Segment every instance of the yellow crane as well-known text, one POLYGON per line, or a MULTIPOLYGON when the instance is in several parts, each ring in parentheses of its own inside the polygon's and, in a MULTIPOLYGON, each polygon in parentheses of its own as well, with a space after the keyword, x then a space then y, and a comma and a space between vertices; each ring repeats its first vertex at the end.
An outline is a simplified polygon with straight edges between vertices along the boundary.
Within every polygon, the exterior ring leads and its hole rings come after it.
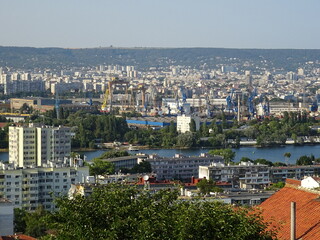
POLYGON ((108 105, 109 92, 109 88, 107 88, 105 92, 103 102, 101 106, 101 112, 109 112, 110 110, 107 105, 108 105))

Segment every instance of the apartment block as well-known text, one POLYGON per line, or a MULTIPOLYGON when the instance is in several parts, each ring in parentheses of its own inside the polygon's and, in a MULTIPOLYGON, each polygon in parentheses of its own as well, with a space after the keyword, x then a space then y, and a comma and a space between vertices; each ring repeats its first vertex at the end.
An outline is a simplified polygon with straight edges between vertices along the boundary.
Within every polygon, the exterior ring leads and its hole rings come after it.
POLYGON ((305 177, 312 176, 320 176, 320 165, 307 165, 305 166, 293 166, 275 167, 271 167, 269 171, 270 171, 270 178, 273 183, 281 182, 285 182, 285 180, 289 178, 301 180, 305 177))
POLYGON ((29 126, 9 126, 9 162, 15 164, 15 166, 20 167, 42 166, 51 162, 62 162, 66 158, 70 157, 71 147, 71 135, 70 128, 61 126, 57 127, 41 126, 33 124, 29 124, 29 126))
POLYGON ((267 165, 259 165, 261 164, 256 165, 252 163, 248 162, 242 162, 238 165, 227 165, 219 163, 214 163, 209 166, 199 166, 199 178, 204 178, 211 179, 218 182, 228 182, 232 183, 232 188, 253 189, 257 189, 262 188, 270 184, 269 169, 267 165))
POLYGON ((258 165, 248 162, 242 162, 238 165, 227 165, 216 163, 214 163, 209 166, 199 166, 199 178, 204 178, 211 179, 215 181, 224 182, 228 182, 232 184, 232 188, 251 189, 258 189, 263 188, 267 186, 272 183, 284 182, 288 179, 294 179, 301 180, 306 177, 311 176, 320 176, 320 165, 296 166, 272 167, 265 165, 258 164, 258 165))
POLYGON ((189 181, 193 177, 197 177, 199 173, 199 166, 203 166, 207 165, 208 166, 213 163, 224 162, 223 157, 219 156, 212 156, 204 153, 197 157, 187 157, 180 154, 176 154, 173 158, 164 158, 157 155, 149 155, 149 158, 145 160, 151 163, 152 171, 156 174, 157 180, 166 180, 179 179, 189 181))
POLYGON ((200 118, 196 116, 192 116, 182 115, 181 116, 177 116, 177 131, 181 133, 189 132, 190 130, 190 124, 193 119, 195 121, 196 129, 197 130, 201 129, 200 128, 200 118))
POLYGON ((20 207, 27 210, 35 210, 40 204, 47 210, 54 210, 55 208, 53 201, 55 196, 67 194, 71 184, 84 183, 88 175, 89 177, 89 167, 66 167, 62 165, 56 165, 53 167, 42 167, 21 169, 16 169, 8 167, 4 164, 0 164, 0 198, 3 197, 11 201, 14 207, 20 207))

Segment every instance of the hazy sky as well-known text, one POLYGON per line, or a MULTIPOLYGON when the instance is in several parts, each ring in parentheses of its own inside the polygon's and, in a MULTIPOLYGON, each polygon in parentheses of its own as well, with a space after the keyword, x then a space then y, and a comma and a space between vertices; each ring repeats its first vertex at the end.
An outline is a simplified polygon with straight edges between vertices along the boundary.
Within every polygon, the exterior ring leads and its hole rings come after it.
POLYGON ((0 45, 5 46, 60 47, 68 47, 72 48, 108 46, 112 45, 116 47, 215 47, 238 48, 320 48, 320 0, 184 0, 0 0, 0 45))

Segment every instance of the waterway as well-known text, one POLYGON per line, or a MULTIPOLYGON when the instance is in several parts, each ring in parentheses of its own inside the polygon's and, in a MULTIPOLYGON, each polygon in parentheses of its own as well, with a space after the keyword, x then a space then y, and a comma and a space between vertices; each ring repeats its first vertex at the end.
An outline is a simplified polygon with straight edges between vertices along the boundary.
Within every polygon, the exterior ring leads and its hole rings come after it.
MULTIPOLYGON (((286 146, 267 148, 246 147, 242 147, 237 149, 232 149, 236 154, 234 161, 238 162, 242 157, 247 157, 253 159, 263 158, 273 162, 285 162, 284 153, 289 152, 292 154, 288 162, 291 164, 295 164, 296 161, 300 156, 313 154, 316 158, 320 158, 320 145, 310 145, 300 146, 286 145, 286 146)), ((163 157, 171 157, 178 153, 182 154, 186 156, 198 156, 202 153, 205 153, 212 149, 205 149, 199 148, 201 149, 152 149, 135 151, 129 153, 135 154, 139 152, 149 154, 157 154, 163 157)), ((84 153, 87 157, 88 160, 101 155, 105 151, 97 151, 95 152, 86 152, 84 153)))
MULTIPOLYGON (((247 157, 253 159, 263 158, 273 162, 284 162, 285 160, 283 155, 287 152, 291 153, 291 156, 289 160, 289 164, 295 164, 296 161, 300 156, 313 154, 316 158, 320 158, 320 145, 311 145, 299 146, 287 145, 285 146, 276 147, 268 148, 244 147, 238 148, 233 150, 236 154, 234 162, 238 162, 242 157, 247 157)), ((207 153, 210 149, 205 149, 199 148, 201 149, 153 149, 134 151, 129 152, 132 154, 140 153, 151 154, 157 154, 163 157, 171 157, 178 153, 182 154, 186 156, 198 156, 202 153, 207 153)), ((99 150, 95 151, 82 152, 80 153, 85 155, 87 160, 89 161, 105 152, 104 150, 99 150)), ((8 152, 0 152, 0 161, 8 161, 8 152)))

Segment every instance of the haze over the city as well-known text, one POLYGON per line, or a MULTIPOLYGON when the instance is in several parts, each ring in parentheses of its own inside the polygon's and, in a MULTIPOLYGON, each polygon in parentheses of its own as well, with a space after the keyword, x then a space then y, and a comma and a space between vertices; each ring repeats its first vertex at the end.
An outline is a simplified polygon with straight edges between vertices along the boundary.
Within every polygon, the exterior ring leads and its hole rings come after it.
POLYGON ((33 0, 25 1, 21 0, 11 1, 2 0, 0 11, 1 33, 0 46, 60 47, 71 48, 113 47, 213 47, 236 48, 280 48, 319 49, 320 45, 318 40, 320 36, 318 29, 320 2, 316 0, 303 1, 293 0, 273 0, 265 1, 243 0, 215 1, 209 0, 195 1, 187 0, 163 1, 153 0, 124 0, 120 1, 102 0, 89 1, 81 0, 57 0, 53 1, 33 0))

